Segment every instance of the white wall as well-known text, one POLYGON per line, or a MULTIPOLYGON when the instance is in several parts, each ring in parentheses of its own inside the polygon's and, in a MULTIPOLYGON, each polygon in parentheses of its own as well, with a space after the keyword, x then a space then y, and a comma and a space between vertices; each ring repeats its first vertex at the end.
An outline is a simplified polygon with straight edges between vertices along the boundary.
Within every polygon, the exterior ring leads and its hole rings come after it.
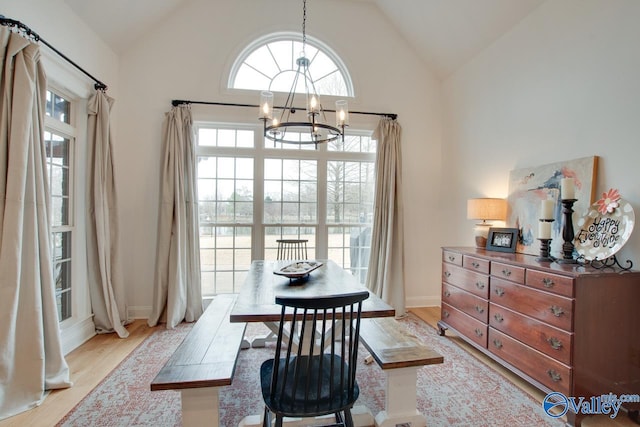
MULTIPOLYGON (((206 0, 190 1, 142 40, 132 45, 120 60, 121 95, 118 100, 119 137, 115 149, 117 180, 121 213, 122 251, 127 254, 124 268, 130 309, 133 316, 147 316, 150 305, 153 287, 161 155, 161 126, 164 113, 169 110, 171 98, 229 102, 257 103, 256 94, 236 94, 226 89, 229 67, 243 48, 259 36, 277 31, 301 31, 301 2, 292 0, 213 2, 206 0)), ((349 106, 353 110, 391 112, 397 113, 403 129, 403 145, 406 241, 406 285, 408 305, 436 304, 439 299, 439 227, 429 225, 435 223, 440 173, 441 146, 439 84, 374 5, 367 2, 347 2, 336 0, 308 3, 307 33, 330 45, 346 63, 355 84, 356 98, 349 106)), ((201 117, 212 112, 221 118, 230 114, 229 110, 193 106, 194 114, 201 117)), ((250 109, 232 113, 251 121, 256 120, 256 112, 250 109)))
MULTIPOLYGON (((473 245, 472 222, 465 219, 467 198, 482 196, 507 197, 510 170, 595 155, 600 157, 596 193, 597 197, 610 188, 617 188, 640 214, 640 169, 637 164, 640 157, 640 51, 637 44, 640 39, 640 2, 633 0, 548 0, 517 26, 444 82, 445 127, 444 178, 456 192, 451 204, 445 206, 443 220, 451 231, 446 243, 473 245)), ((618 258, 640 263, 640 232, 636 230, 618 258)))

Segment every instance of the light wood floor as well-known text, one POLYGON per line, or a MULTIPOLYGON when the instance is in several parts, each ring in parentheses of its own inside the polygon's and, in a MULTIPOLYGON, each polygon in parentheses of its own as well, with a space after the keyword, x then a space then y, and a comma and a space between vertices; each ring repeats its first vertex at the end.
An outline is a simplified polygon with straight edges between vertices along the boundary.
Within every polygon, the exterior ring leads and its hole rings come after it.
MULTIPOLYGON (((139 344, 156 329, 147 326, 146 321, 138 320, 127 326, 130 336, 126 339, 120 339, 115 334, 97 335, 65 357, 71 372, 71 379, 74 384, 71 388, 52 392, 39 407, 0 422, 0 427, 51 427, 61 419, 139 344)), ((541 402, 545 395, 529 385, 448 331, 446 335, 475 357, 510 379, 513 383, 541 402)), ((616 419, 612 420, 606 416, 592 416, 585 418, 582 424, 585 427, 639 427, 636 423, 627 418, 626 414, 620 413, 616 419)), ((440 307, 411 308, 410 311, 435 328, 440 317, 440 307)))

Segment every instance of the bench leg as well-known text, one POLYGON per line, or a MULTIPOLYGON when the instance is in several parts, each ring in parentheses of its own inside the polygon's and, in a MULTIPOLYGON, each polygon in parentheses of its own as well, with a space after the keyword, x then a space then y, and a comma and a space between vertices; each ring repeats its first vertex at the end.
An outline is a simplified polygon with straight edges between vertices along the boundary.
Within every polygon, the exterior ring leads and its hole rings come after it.
POLYGON ((426 427, 426 418, 417 409, 417 371, 418 367, 407 367, 384 370, 386 377, 386 388, 385 409, 376 415, 375 420, 375 427, 395 427, 399 425, 409 425, 412 427, 426 427))
POLYGON ((185 427, 192 427, 208 425, 215 426, 219 426, 219 398, 218 387, 209 387, 205 388, 181 389, 181 395, 182 417, 182 425, 185 427))

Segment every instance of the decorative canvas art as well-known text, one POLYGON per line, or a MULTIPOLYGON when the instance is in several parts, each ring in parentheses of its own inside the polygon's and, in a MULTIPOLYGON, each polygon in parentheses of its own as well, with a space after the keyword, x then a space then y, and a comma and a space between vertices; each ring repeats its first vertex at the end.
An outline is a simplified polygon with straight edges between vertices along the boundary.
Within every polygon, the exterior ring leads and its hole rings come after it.
MULTIPOLYGON (((541 201, 545 199, 555 199, 554 220, 552 224, 550 254, 555 257, 561 257, 562 247, 562 205, 560 201, 560 182, 563 177, 574 178, 575 184, 575 196, 577 200, 573 206, 573 216, 574 222, 585 214, 594 201, 598 156, 594 156, 534 167, 520 169, 511 171, 509 182, 507 226, 519 229, 520 233, 516 249, 517 252, 535 255, 540 255, 540 243, 538 239, 538 225, 540 217, 541 201)), ((574 225, 574 233, 579 232, 574 225)))

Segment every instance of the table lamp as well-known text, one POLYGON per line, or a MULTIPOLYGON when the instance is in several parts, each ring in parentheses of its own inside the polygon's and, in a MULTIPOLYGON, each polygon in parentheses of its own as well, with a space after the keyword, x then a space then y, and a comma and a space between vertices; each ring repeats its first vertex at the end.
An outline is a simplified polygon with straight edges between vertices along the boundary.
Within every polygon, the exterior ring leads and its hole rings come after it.
POLYGON ((492 224, 487 222, 489 220, 496 220, 505 221, 507 212, 507 203, 505 199, 493 198, 474 198, 467 201, 467 219, 482 220, 482 223, 477 223, 474 229, 475 242, 477 247, 482 248, 486 247, 488 232, 492 224))

